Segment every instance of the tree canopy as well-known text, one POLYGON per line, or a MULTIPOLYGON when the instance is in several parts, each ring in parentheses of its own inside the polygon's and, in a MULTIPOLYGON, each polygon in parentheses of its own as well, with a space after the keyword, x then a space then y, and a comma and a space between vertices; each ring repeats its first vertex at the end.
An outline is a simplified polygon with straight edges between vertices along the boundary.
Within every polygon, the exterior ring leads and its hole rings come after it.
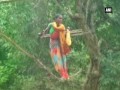
POLYGON ((119 11, 120 5, 119 0, 60 0, 0 0, 0 90, 63 90, 95 90, 120 90, 120 80, 119 76, 120 72, 119 67, 120 69, 120 29, 119 31, 120 25, 120 9, 119 11), (67 57, 68 69, 69 67, 70 80, 61 82, 59 79, 59 75, 55 72, 54 67, 49 54, 49 38, 45 38, 41 39, 39 38, 38 33, 45 29, 47 27, 48 23, 53 21, 54 15, 58 13, 62 14, 64 18, 64 23, 66 27, 70 26, 71 30, 82 30, 82 33, 91 32, 77 36, 72 36, 72 51, 67 57), (105 13, 105 7, 112 7, 112 13, 105 13))

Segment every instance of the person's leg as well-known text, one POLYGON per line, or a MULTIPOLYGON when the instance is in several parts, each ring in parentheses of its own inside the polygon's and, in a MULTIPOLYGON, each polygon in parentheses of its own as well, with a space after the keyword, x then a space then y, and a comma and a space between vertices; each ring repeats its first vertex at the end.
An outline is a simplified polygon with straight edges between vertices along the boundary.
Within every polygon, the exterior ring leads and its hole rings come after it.
POLYGON ((67 79, 69 78, 67 65, 66 55, 63 55, 62 58, 64 70, 66 80, 67 79))
POLYGON ((54 64, 55 68, 56 71, 59 72, 60 76, 64 79, 66 79, 66 74, 64 73, 68 71, 66 71, 67 69, 65 71, 66 65, 66 57, 63 57, 62 53, 61 55, 61 49, 58 41, 51 40, 50 43, 50 52, 52 60, 54 64))
POLYGON ((57 54, 59 54, 59 49, 58 51, 59 45, 59 44, 57 40, 54 40, 50 39, 50 52, 51 58, 52 60, 56 71, 59 72, 59 68, 58 61, 60 60, 57 60, 61 57, 57 54))
POLYGON ((57 51, 58 60, 57 64, 59 68, 59 71, 61 78, 65 78, 64 69, 64 65, 63 60, 61 55, 60 48, 58 46, 57 51))
POLYGON ((56 71, 59 72, 59 68, 60 68, 58 63, 60 58, 60 56, 58 54, 58 49, 56 48, 51 49, 51 52, 50 52, 53 63, 56 71))
POLYGON ((58 46, 57 48, 55 48, 51 49, 51 50, 50 54, 51 52, 51 57, 54 64, 55 70, 59 73, 62 78, 65 78, 64 69, 63 60, 61 56, 60 49, 58 46))

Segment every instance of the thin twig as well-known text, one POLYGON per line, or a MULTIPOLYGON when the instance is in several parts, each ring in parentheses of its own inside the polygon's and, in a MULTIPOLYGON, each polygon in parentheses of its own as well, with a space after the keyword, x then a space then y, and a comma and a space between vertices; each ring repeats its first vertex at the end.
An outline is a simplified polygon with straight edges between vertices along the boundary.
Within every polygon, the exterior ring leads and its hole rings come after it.
POLYGON ((39 7, 38 6, 40 2, 40 0, 38 0, 36 4, 35 2, 35 6, 34 4, 33 8, 39 7))
POLYGON ((76 76, 82 72, 81 68, 79 71, 74 74, 69 77, 72 78, 76 76))

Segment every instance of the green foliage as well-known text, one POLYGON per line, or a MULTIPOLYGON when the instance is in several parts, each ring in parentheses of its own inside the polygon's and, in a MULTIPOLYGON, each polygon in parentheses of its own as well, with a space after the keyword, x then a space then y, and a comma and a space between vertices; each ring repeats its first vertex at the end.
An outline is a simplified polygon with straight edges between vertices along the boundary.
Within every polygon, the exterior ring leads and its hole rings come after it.
POLYGON ((120 88, 120 77, 119 79, 120 69, 119 71, 120 65, 119 61, 120 59, 120 55, 119 57, 120 52, 115 52, 111 50, 109 50, 106 56, 103 57, 102 64, 101 63, 102 70, 101 85, 101 90, 119 90, 120 88))
MULTIPOLYGON (((89 67, 90 58, 88 52, 87 54, 87 49, 81 36, 77 36, 79 37, 73 37, 72 40, 73 45, 70 47, 72 47, 72 51, 67 57, 68 66, 70 75, 73 75, 81 69, 82 71, 81 73, 72 78, 68 81, 63 81, 63 82, 55 80, 56 79, 51 78, 51 75, 44 70, 43 71, 43 67, 40 67, 31 59, 24 55, 15 48, 9 43, 2 38, 0 38, 0 90, 56 90, 80 90, 85 79, 86 74, 89 67)), ((4 3, 0 4, 0 29, 6 34, 14 40, 22 47, 33 55, 41 59, 42 62, 53 71, 53 73, 59 77, 57 72, 55 72, 49 53, 49 40, 48 38, 44 39, 38 39, 38 37, 37 33, 42 31, 48 24, 48 23, 53 21, 54 15, 57 13, 62 13, 64 17, 64 23, 66 27, 69 26, 73 29, 77 29, 79 25, 80 24, 75 22, 77 21, 72 21, 69 17, 66 11, 70 8, 74 14, 77 10, 76 2, 77 4, 77 0, 57 0, 61 5, 62 9, 58 8, 58 7, 55 0, 29 0, 21 1, 12 2, 8 3, 4 3)), ((119 20, 120 20, 119 6, 119 0, 103 0, 103 5, 106 6, 112 6, 113 8, 113 14, 106 14, 109 19, 110 20, 104 21, 106 22, 101 22, 101 18, 104 15, 99 13, 99 9, 96 13, 94 13, 98 15, 95 17, 97 22, 100 22, 96 29, 96 33, 100 40, 101 39, 102 39, 102 43, 100 44, 102 55, 103 55, 101 63, 101 70, 100 89, 103 90, 119 90, 120 88, 120 82, 119 78, 120 70, 119 71, 120 66, 119 62, 120 54, 119 49, 120 51, 120 37, 119 33, 120 33, 119 29, 120 24, 119 20)))
POLYGON ((13 84, 14 78, 16 76, 15 71, 16 73, 17 66, 12 63, 11 64, 9 60, 8 62, 5 63, 1 63, 0 66, 0 87, 7 88, 12 82, 13 84))

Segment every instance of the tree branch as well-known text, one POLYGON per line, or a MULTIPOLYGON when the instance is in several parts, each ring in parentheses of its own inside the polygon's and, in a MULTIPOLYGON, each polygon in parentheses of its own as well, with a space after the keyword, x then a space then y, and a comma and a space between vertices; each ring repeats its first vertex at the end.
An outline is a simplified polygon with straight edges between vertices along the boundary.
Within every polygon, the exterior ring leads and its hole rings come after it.
POLYGON ((21 1, 19 0, 0 0, 0 4, 3 3, 8 3, 17 1, 21 1))
MULTIPOLYGON (((1 31, 0 32, 0 36, 4 39, 5 39, 9 42, 20 51, 23 53, 21 54, 23 54, 34 60, 38 65, 40 68, 42 66, 46 71, 56 79, 58 80, 62 80, 61 79, 52 73, 50 69, 43 64, 40 59, 37 58, 33 55, 29 53, 24 49, 21 47, 14 41, 9 37, 6 35, 1 31)), ((81 71, 80 69, 78 72, 71 76, 69 77, 73 77, 72 78, 79 74, 81 71)))
POLYGON ((87 0, 86 7, 86 21, 88 17, 88 13, 90 2, 90 0, 87 0))
MULTIPOLYGON (((93 32, 80 32, 82 31, 79 32, 71 33, 71 36, 79 36, 92 33, 93 32)), ((45 35, 41 35, 40 38, 49 38, 50 36, 50 34, 43 34, 45 35)))
POLYGON ((72 78, 78 75, 82 72, 81 68, 80 70, 76 72, 76 73, 69 77, 72 78))
POLYGON ((47 72, 51 74, 54 78, 59 80, 59 78, 52 73, 49 69, 49 68, 44 65, 41 61, 41 60, 37 58, 33 55, 29 53, 24 49, 21 47, 14 41, 9 37, 6 35, 1 31, 0 32, 0 36, 5 39, 9 42, 20 51, 25 55, 32 59, 36 62, 37 62, 38 66, 41 67, 42 66, 47 72))
MULTIPOLYGON (((80 19, 79 14, 78 13, 74 14, 73 14, 71 9, 69 8, 65 10, 68 14, 70 18, 75 19, 80 19)), ((58 7, 62 10, 64 10, 61 6, 59 2, 57 1, 59 0, 54 0, 54 1, 58 7)))

